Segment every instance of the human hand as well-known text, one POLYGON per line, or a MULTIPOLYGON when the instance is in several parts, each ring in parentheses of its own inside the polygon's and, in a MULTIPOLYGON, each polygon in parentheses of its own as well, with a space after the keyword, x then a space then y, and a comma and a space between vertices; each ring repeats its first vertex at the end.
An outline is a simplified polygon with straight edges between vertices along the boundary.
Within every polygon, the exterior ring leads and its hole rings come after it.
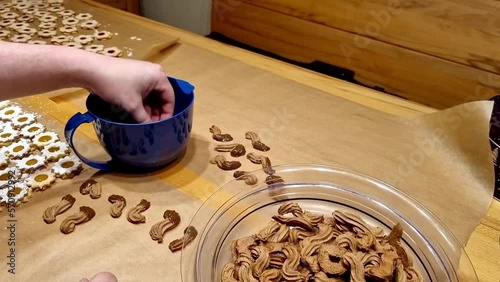
POLYGON ((81 282, 118 282, 118 281, 115 275, 109 272, 102 272, 100 273, 99 273, 94 276, 89 280, 85 278, 80 281, 81 282))
POLYGON ((135 120, 140 123, 162 120, 173 115, 175 100, 174 91, 165 74, 161 66, 156 64, 136 60, 112 58, 103 56, 98 56, 94 65, 94 69, 90 79, 86 82, 91 91, 107 102, 122 108, 132 114, 135 120))

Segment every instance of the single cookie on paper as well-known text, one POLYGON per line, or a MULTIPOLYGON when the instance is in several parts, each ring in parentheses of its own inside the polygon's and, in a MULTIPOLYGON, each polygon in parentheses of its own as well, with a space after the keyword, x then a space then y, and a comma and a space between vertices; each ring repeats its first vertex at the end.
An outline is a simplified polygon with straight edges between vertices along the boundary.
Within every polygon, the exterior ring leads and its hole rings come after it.
POLYGON ((56 178, 53 173, 49 170, 42 170, 36 172, 28 177, 25 182, 29 187, 33 189, 33 191, 43 191, 51 187, 56 180, 56 178))
POLYGON ((27 42, 28 44, 39 45, 47 45, 47 42, 43 40, 31 40, 27 42))
POLYGON ((100 26, 100 23, 95 20, 89 20, 81 23, 80 26, 83 29, 90 30, 95 29, 100 26))
POLYGON ((30 113, 23 113, 12 119, 12 126, 17 129, 20 129, 24 127, 25 126, 32 124, 36 122, 36 117, 34 114, 30 113))
POLYGON ((40 134, 44 132, 45 132, 45 127, 43 124, 39 123, 33 123, 22 128, 20 132, 20 134, 22 137, 31 139, 40 134))
POLYGON ((75 42, 67 42, 69 43, 64 43, 63 46, 76 48, 79 49, 83 49, 83 45, 79 43, 75 42))
POLYGON ((40 149, 43 149, 44 147, 57 141, 59 141, 59 137, 57 133, 49 131, 48 132, 44 132, 35 136, 33 139, 33 145, 40 149))
POLYGON ((123 51, 120 49, 116 47, 108 47, 110 48, 106 48, 102 51, 99 53, 101 54, 112 57, 121 57, 123 55, 123 51))
POLYGON ((68 156, 70 153, 70 149, 67 143, 59 141, 57 141, 44 147, 41 153, 46 157, 48 161, 57 161, 62 158, 68 156))
POLYGON ((8 106, 0 110, 0 120, 6 121, 10 121, 24 112, 22 110, 19 106, 15 105, 11 105, 13 106, 8 106))
POLYGON ((85 47, 85 51, 87 51, 95 53, 99 53, 104 50, 104 45, 97 45, 93 44, 95 45, 90 45, 85 47))
POLYGON ((52 170, 52 171, 56 177, 63 179, 70 179, 74 177, 79 174, 83 169, 83 167, 81 161, 75 156, 68 156, 59 160, 53 165, 52 170))
POLYGON ((97 40, 102 40, 111 39, 113 35, 111 32, 107 31, 95 31, 94 36, 97 40))
POLYGON ((92 35, 79 35, 75 37, 74 36, 73 41, 82 45, 86 45, 92 43, 94 39, 92 35))
POLYGON ((29 142, 23 139, 13 143, 5 148, 5 152, 8 157, 12 159, 20 159, 24 158, 28 156, 32 153, 32 149, 29 142))
POLYGON ((11 125, 7 125, 1 130, 0 135, 0 147, 7 146, 18 140, 20 138, 20 134, 18 130, 15 130, 11 125))
POLYGON ((9 188, 5 188, 1 190, 5 190, 0 193, 2 199, 0 201, 0 206, 5 205, 8 203, 12 205, 18 206, 22 203, 23 203, 27 202, 30 197, 31 199, 31 190, 25 183, 21 182, 16 182, 9 188))
POLYGON ((26 34, 18 34, 10 37, 10 41, 16 43, 27 43, 32 37, 30 35, 26 34))
POLYGON ((41 155, 31 155, 20 160, 16 161, 16 167, 19 171, 21 173, 26 173, 30 174, 38 170, 39 170, 43 169, 47 167, 47 161, 45 156, 41 155))

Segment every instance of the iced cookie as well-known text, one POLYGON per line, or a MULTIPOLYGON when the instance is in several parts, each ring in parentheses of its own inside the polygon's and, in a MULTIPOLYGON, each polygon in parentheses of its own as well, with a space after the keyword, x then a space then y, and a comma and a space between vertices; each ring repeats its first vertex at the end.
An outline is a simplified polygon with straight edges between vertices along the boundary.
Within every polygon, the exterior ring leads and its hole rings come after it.
POLYGON ((76 15, 75 18, 79 20, 85 21, 89 20, 93 18, 93 15, 89 13, 80 13, 76 15))
POLYGON ((5 30, 0 30, 0 39, 6 39, 10 37, 11 35, 11 31, 5 30))
POLYGON ((100 53, 107 56, 114 57, 121 57, 123 55, 123 51, 120 49, 116 47, 108 47, 110 48, 106 48, 102 51, 100 53))
POLYGON ((45 131, 45 127, 43 124, 39 123, 33 123, 22 128, 20 133, 22 137, 28 138, 30 139, 44 132, 45 131))
POLYGON ((72 34, 78 32, 78 28, 76 26, 68 25, 67 26, 63 26, 58 30, 62 33, 68 34, 72 34))
POLYGON ((58 6, 63 5, 64 1, 65 0, 47 0, 48 4, 51 6, 58 6))
POLYGON ((51 15, 50 12, 39 9, 38 11, 33 14, 35 17, 40 18, 51 15))
POLYGON ((76 13, 72 10, 63 10, 57 13, 57 14, 65 18, 73 16, 76 13))
POLYGON ((16 29, 18 30, 16 31, 20 34, 24 34, 32 36, 33 35, 37 33, 37 29, 33 28, 25 27, 23 28, 16 29))
POLYGON ((37 11, 38 13, 39 9, 35 7, 30 7, 26 9, 24 9, 22 10, 23 14, 34 15, 37 11))
POLYGON ((107 31, 97 31, 94 33, 94 37, 98 40, 100 40, 111 39, 113 35, 112 34, 111 32, 107 31))
POLYGON ((41 152, 46 157, 48 161, 57 161, 62 158, 69 155, 70 151, 68 144, 64 142, 58 141, 55 142, 46 146, 45 147, 41 152))
POLYGON ((14 12, 6 12, 8 13, 4 13, 0 15, 0 18, 7 19, 15 19, 20 16, 18 15, 20 14, 18 14, 14 12))
POLYGON ((59 136, 54 132, 45 132, 35 136, 33 139, 33 144, 40 149, 59 140, 59 136))
POLYGON ((54 13, 57 13, 65 10, 64 7, 60 6, 52 6, 48 8, 47 7, 47 11, 54 13))
POLYGON ((85 47, 85 51, 87 51, 95 53, 99 53, 104 50, 104 46, 102 45, 90 45, 85 47))
POLYGON ((14 129, 10 126, 5 126, 1 132, 0 133, 0 147, 9 145, 13 142, 19 139, 20 135, 19 131, 18 131, 14 129))
POLYGON ((62 44, 63 46, 76 48, 81 49, 83 48, 83 45, 79 43, 75 42, 70 42, 62 44))
POLYGON ((20 140, 18 141, 13 143, 7 147, 6 148, 6 153, 9 158, 14 159, 21 159, 28 156, 31 152, 30 142, 29 144, 26 140, 20 140))
POLYGON ((42 40, 31 40, 27 42, 28 44, 39 45, 46 45, 47 43, 46 41, 42 40))
POLYGON ((73 40, 74 42, 79 43, 83 45, 86 45, 92 43, 94 39, 92 35, 79 35, 73 38, 73 40))
POLYGON ((48 3, 44 3, 39 1, 39 2, 34 5, 34 8, 38 9, 39 11, 43 11, 43 12, 48 14, 50 12, 45 11, 49 6, 49 4, 48 3))
POLYGON ((10 1, 12 4, 12 6, 14 6, 18 4, 27 2, 27 0, 12 0, 10 1))
POLYGON ((2 151, 0 151, 0 170, 4 169, 10 164, 10 160, 7 155, 7 154, 2 151))
POLYGON ((62 20, 62 24, 66 26, 72 26, 77 25, 80 21, 78 19, 71 17, 70 18, 66 18, 62 20))
POLYGON ((27 43, 32 37, 30 35, 26 34, 17 34, 12 36, 11 35, 10 40, 11 42, 20 43, 27 43))
POLYGON ((26 179, 26 184, 35 191, 43 191, 51 187, 52 185, 56 180, 56 179, 52 172, 48 170, 43 170, 35 173, 26 179))
POLYGON ((45 156, 41 155, 33 155, 24 158, 18 161, 17 160, 16 168, 22 173, 32 173, 36 171, 46 167, 46 160, 45 156))
POLYGON ((80 26, 83 29, 90 30, 95 29, 101 25, 95 20, 89 20, 81 23, 80 26))
POLYGON ((50 38, 56 36, 57 32, 55 30, 43 29, 44 30, 39 30, 37 34, 40 38, 50 38))
POLYGON ((16 20, 14 19, 4 19, 0 21, 0 27, 7 27, 16 22, 16 20))
POLYGON ((71 38, 73 37, 64 35, 61 35, 53 37, 52 36, 51 43, 58 45, 61 45, 65 43, 69 42, 73 39, 71 38))
POLYGON ((10 106, 11 103, 10 100, 3 100, 5 101, 0 101, 0 110, 4 109, 5 107, 10 106))
POLYGON ((17 129, 21 128, 27 125, 32 124, 35 122, 36 122, 36 117, 34 114, 28 113, 23 113, 25 114, 21 114, 16 117, 12 119, 12 126, 17 129))
POLYGON ((28 28, 31 26, 27 23, 21 22, 17 22, 15 23, 14 23, 8 26, 9 29, 19 32, 19 30, 24 28, 28 28))
POLYGON ((8 106, 0 110, 0 120, 9 121, 16 117, 22 113, 22 109, 18 106, 14 106, 8 106))
POLYGON ((33 5, 30 2, 26 1, 27 2, 22 2, 15 5, 14 8, 21 11, 25 9, 29 8, 33 5))
POLYGON ((12 3, 8 2, 2 2, 4 3, 0 3, 0 9, 9 8, 10 8, 14 5, 12 3))
POLYGON ((48 14, 50 15, 45 15, 39 18, 40 22, 55 22, 57 21, 57 17, 53 15, 48 14))
POLYGON ((25 183, 21 182, 15 182, 11 188, 4 188, 1 194, 2 199, 0 205, 5 205, 8 203, 15 204, 13 205, 18 206, 22 203, 23 203, 27 202, 30 197, 31 199, 31 190, 25 183))
POLYGON ((27 14, 25 14, 21 16, 16 19, 19 22, 30 23, 34 21, 35 20, 34 16, 27 14))
POLYGON ((40 23, 38 27, 40 28, 38 29, 47 30, 52 30, 56 28, 57 26, 57 24, 52 22, 47 22, 45 23, 40 23))
POLYGON ((74 156, 68 156, 63 158, 56 162, 52 168, 52 171, 56 177, 63 179, 70 179, 79 174, 83 169, 81 161, 76 157, 74 156))
POLYGON ((8 187, 9 183, 9 181, 11 181, 10 184, 14 183, 18 180, 20 175, 18 171, 16 169, 10 168, 5 168, 2 170, 0 170, 0 189, 8 187))

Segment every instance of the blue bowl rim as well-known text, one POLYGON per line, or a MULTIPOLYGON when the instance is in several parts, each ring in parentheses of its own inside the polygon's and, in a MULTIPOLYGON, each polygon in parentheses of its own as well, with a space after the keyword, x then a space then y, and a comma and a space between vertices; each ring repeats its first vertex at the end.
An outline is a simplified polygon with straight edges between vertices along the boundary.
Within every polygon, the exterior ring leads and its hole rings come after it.
POLYGON ((162 120, 143 123, 124 123, 116 122, 100 117, 96 115, 91 111, 88 108, 89 99, 93 96, 95 96, 99 97, 98 95, 92 92, 90 92, 86 99, 86 100, 85 104, 87 109, 87 113, 89 114, 97 120, 104 120, 106 123, 115 125, 126 126, 140 126, 153 125, 165 122, 180 116, 184 114, 184 113, 192 108, 194 103, 194 91, 193 91, 189 93, 181 93, 183 94, 192 96, 189 105, 184 109, 176 114, 168 118, 162 120))

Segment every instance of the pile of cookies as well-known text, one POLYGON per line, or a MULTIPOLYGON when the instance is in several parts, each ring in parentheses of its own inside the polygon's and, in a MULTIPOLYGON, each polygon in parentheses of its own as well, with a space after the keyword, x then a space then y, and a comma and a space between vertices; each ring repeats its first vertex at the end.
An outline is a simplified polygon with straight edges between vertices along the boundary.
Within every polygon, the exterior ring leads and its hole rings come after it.
POLYGON ((12 0, 8 1, 0 1, 0 41, 7 41, 19 43, 23 43, 43 45, 47 44, 60 45, 82 49, 91 52, 114 57, 119 57, 123 55, 123 51, 116 47, 106 47, 102 45, 102 41, 110 39, 114 36, 112 32, 98 29, 101 25, 91 13, 79 13, 65 8, 63 0, 12 0))
POLYGON ((69 179, 79 174, 83 169, 81 161, 75 156, 70 154, 70 149, 67 143, 62 141, 57 133, 51 131, 47 131, 45 126, 37 121, 37 117, 34 113, 26 112, 18 105, 9 101, 1 101, 0 106, 0 208, 9 204, 18 205, 28 201, 33 192, 46 190, 55 183, 57 179, 69 179))
POLYGON ((386 234, 380 226, 373 226, 364 221, 360 215, 340 210, 334 210, 328 215, 317 214, 303 210, 297 203, 287 202, 279 207, 278 212, 266 226, 257 233, 234 240, 230 246, 232 261, 225 265, 222 272, 220 281, 224 282, 241 281, 326 281, 385 281, 412 282, 423 281, 423 277, 414 263, 415 259, 402 240, 404 231, 399 223, 395 224, 390 233, 386 234))

